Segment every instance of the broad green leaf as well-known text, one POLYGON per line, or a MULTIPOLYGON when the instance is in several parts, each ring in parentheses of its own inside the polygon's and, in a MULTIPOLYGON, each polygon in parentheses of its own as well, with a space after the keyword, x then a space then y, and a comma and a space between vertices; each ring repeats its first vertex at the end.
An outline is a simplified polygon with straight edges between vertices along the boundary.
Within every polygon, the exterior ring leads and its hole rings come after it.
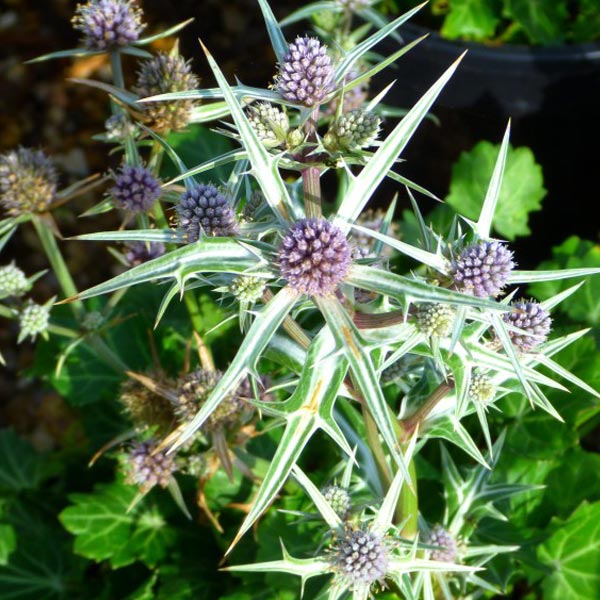
POLYGON ((127 512, 138 491, 135 487, 116 482, 111 484, 99 484, 91 494, 73 494, 70 498, 72 504, 61 512, 59 517, 66 529, 76 537, 74 547, 75 553, 96 561, 108 560, 114 568, 122 567, 139 560, 151 566, 164 557, 174 542, 174 534, 158 511, 154 508, 139 504, 131 511, 127 512))
POLYGON ((43 479, 45 469, 46 459, 35 450, 28 441, 19 436, 12 429, 1 429, 0 434, 0 493, 17 493, 22 491, 35 489, 43 479))
POLYGON ((505 4, 507 16, 515 20, 523 29, 532 43, 546 45, 563 43, 568 29, 567 24, 570 17, 568 4, 567 0, 553 0, 549 2, 545 0, 507 0, 505 4))
MULTIPOLYGON (((232 150, 232 144, 229 139, 214 132, 207 128, 200 125, 195 124, 187 127, 186 131, 169 134, 166 140, 185 165, 199 165, 227 153, 232 150)), ((203 175, 203 182, 211 181, 218 185, 222 181, 226 181, 231 170, 227 163, 218 163, 210 170, 206 170, 203 175)), ((167 180, 172 179, 180 175, 179 170, 169 161, 165 161, 160 175, 167 180)))
MULTIPOLYGON (((527 147, 514 148, 509 145, 504 172, 492 225, 494 230, 504 237, 512 240, 516 237, 530 234, 528 219, 530 212, 539 210, 546 191, 543 186, 543 177, 541 167, 536 163, 532 151, 527 147)), ((458 161, 453 167, 449 194, 445 201, 460 214, 472 220, 476 220, 480 214, 488 186, 493 174, 495 162, 499 152, 499 146, 483 140, 475 145, 471 151, 462 153, 458 161)))
POLYGON ((441 29, 441 35, 453 40, 459 38, 480 41, 493 37, 500 18, 494 0, 452 0, 449 12, 445 19, 441 29))
POLYGON ((545 600, 597 600, 600 596, 600 501, 592 504, 584 503, 564 522, 557 519, 552 521, 554 532, 537 550, 538 559, 548 567, 550 571, 545 577, 542 585, 545 600))

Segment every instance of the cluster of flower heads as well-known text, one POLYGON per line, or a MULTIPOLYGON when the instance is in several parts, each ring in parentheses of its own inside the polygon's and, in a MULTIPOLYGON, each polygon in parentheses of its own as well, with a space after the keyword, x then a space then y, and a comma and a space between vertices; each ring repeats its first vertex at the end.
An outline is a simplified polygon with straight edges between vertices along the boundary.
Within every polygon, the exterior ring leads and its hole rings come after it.
POLYGON ((334 72, 330 57, 327 52, 327 47, 316 38, 304 37, 297 37, 295 41, 289 44, 288 51, 279 67, 279 72, 276 78, 275 87, 284 99, 309 107, 317 106, 323 102, 328 94, 333 90, 334 72))
POLYGON ((22 147, 0 155, 0 203, 11 217, 31 213, 41 213, 47 211, 55 199, 58 181, 58 175, 52 161, 40 150, 35 150, 22 147))
POLYGON ((349 271, 351 264, 351 249, 342 231, 325 219, 302 219, 293 225, 286 233, 279 247, 279 260, 281 276, 286 280, 293 289, 300 293, 321 296, 333 293, 349 271))
POLYGON ((148 169, 142 166, 123 165, 120 169, 114 180, 114 185, 111 189, 110 194, 114 200, 116 207, 131 212, 146 212, 152 209, 154 204, 160 195, 160 183, 148 169))
POLYGON ((111 51, 136 42, 145 26, 142 22, 142 11, 133 0, 90 0, 85 4, 78 4, 72 22, 75 29, 82 33, 82 41, 87 49, 99 51, 111 51))
POLYGON ((209 183, 195 185, 187 190, 181 197, 176 207, 180 227, 188 242, 196 242, 202 235, 213 236, 232 236, 237 233, 238 227, 236 215, 226 196, 214 185, 209 183))
MULTIPOLYGON (((134 91, 142 98, 161 94, 188 91, 196 89, 199 84, 199 79, 192 71, 190 62, 184 59, 175 48, 171 53, 160 52, 155 56, 142 62, 138 73, 134 91)), ((159 131, 180 131, 185 129, 190 122, 192 111, 197 102, 190 100, 176 100, 178 101, 155 102, 144 103, 142 116, 148 125, 159 131)))

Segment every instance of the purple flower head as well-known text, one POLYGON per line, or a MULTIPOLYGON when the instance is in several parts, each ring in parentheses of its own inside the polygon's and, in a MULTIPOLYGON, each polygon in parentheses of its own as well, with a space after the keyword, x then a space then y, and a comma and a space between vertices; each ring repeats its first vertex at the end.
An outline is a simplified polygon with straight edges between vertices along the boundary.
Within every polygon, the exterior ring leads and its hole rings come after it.
POLYGON ((209 236, 232 236, 236 234, 238 227, 235 213, 224 194, 214 185, 210 183, 196 185, 183 194, 176 208, 180 225, 188 242, 195 242, 200 238, 201 232, 209 236))
POLYGON ((124 254, 125 259, 130 266, 133 267, 163 255, 165 252, 165 247, 163 243, 159 242, 151 242, 136 241, 126 244, 124 254))
POLYGON ((457 289, 464 292, 479 297, 497 296, 505 286, 511 272, 515 265, 513 261, 513 253, 503 244, 497 241, 481 241, 472 244, 463 249, 457 258, 452 262, 451 271, 457 289))
POLYGON ((114 199, 116 207, 125 210, 133 212, 142 212, 149 211, 153 206, 160 194, 160 183, 152 174, 149 170, 141 166, 136 166, 124 165, 120 169, 115 178, 115 185, 110 189, 110 194, 114 199))
MULTIPOLYGON (((192 72, 190 62, 180 55, 176 46, 173 51, 169 53, 160 52, 155 56, 142 62, 134 89, 141 98, 167 93, 190 91, 196 89, 199 85, 198 77, 192 72)), ((198 102, 191 100, 178 100, 144 103, 143 117, 150 127, 160 131, 168 130, 179 131, 185 129, 190 120, 193 108, 198 102)))
POLYGON ((455 540, 445 528, 438 524, 434 526, 424 540, 426 544, 439 547, 439 549, 433 550, 430 551, 430 559, 436 561, 452 563, 456 561, 458 554, 458 546, 455 540))
POLYGON ((126 478, 126 482, 140 486, 141 492, 147 492, 156 485, 166 488, 169 484, 173 473, 176 469, 174 458, 161 451, 155 452, 156 444, 154 441, 146 441, 134 445, 128 454, 126 466, 127 473, 126 478))
POLYGON ((347 528, 344 533, 330 551, 330 560, 339 578, 354 589, 369 588, 372 584, 383 581, 387 572, 389 559, 388 552, 384 539, 373 532, 356 529, 347 528))
POLYGON ((537 302, 533 300, 521 300, 516 302, 511 303, 512 311, 508 313, 503 314, 503 320, 508 324, 523 330, 523 333, 513 331, 509 331, 510 337, 514 345, 524 352, 530 352, 546 340, 550 331, 552 321, 548 312, 537 302))
POLYGON ((327 47, 316 38, 304 37, 297 37, 295 41, 289 45, 288 52, 285 56, 279 68, 279 72, 274 85, 284 99, 310 107, 322 103, 327 94, 333 89, 333 79, 334 71, 331 63, 331 59, 327 53, 327 47))
POLYGON ((36 212, 44 212, 49 208, 55 197, 57 188, 58 176, 52 162, 42 151, 25 148, 19 148, 0 155, 0 202, 11 217, 36 212))
POLYGON ((333 293, 339 284, 348 273, 351 263, 351 249, 342 231, 325 219, 302 219, 293 225, 288 231, 283 239, 279 248, 279 263, 282 277, 287 280, 292 288, 301 293, 320 296, 333 293))
POLYGON ((85 4, 78 4, 72 22, 74 28, 83 34, 82 40, 86 48, 99 51, 111 50, 128 45, 138 40, 139 36, 145 25, 141 23, 142 11, 132 0, 90 0, 85 4))

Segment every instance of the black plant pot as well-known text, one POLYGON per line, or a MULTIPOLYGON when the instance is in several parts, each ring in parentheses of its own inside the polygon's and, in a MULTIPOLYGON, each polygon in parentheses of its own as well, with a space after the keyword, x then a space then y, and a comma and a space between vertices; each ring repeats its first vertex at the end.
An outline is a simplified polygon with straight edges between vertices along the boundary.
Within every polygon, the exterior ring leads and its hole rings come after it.
MULTIPOLYGON (((448 41, 431 31, 431 35, 398 61, 393 76, 398 81, 386 98, 385 103, 408 107, 412 106, 454 60, 466 49, 468 53, 434 105, 433 111, 441 120, 441 131, 430 122, 421 127, 405 153, 404 173, 443 197, 447 193, 452 165, 461 153, 484 138, 499 143, 509 117, 514 118, 511 140, 514 146, 529 145, 542 166, 548 193, 541 213, 534 213, 531 218, 532 238, 518 243, 526 253, 525 263, 531 265, 549 255, 549 246, 559 243, 572 233, 595 240, 600 228, 599 210, 600 196, 597 179, 600 132, 600 44, 575 45, 540 48, 513 46, 492 47, 473 43, 448 41)), ((407 43, 427 32, 424 28, 407 24, 400 31, 407 43)), ((388 54, 398 48, 389 42, 382 52, 388 54)))

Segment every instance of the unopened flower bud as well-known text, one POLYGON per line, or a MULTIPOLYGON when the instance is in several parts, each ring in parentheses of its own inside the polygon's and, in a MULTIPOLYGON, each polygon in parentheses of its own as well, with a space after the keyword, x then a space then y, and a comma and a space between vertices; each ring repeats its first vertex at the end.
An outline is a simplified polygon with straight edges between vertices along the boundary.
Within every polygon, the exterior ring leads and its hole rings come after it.
POLYGON ((448 305, 440 304, 426 304, 418 307, 416 315, 417 325, 418 329, 428 337, 447 337, 452 330, 456 314, 454 309, 448 305))
POLYGON ((142 166, 123 165, 119 171, 115 178, 114 185, 110 190, 110 194, 114 200, 116 207, 125 210, 132 212, 145 212, 150 210, 160 195, 160 183, 148 169, 142 166))
POLYGON ((355 150, 371 145, 376 139, 379 132, 380 122, 380 118, 376 115, 359 108, 348 112, 344 114, 338 119, 324 138, 324 144, 327 149, 333 152, 355 150))
POLYGON ((337 485, 329 485, 322 490, 322 493, 325 499, 334 511, 342 520, 346 520, 350 514, 351 506, 351 499, 348 491, 344 488, 337 485))
POLYGON ((289 120, 286 113, 271 104, 264 102, 250 107, 248 111, 248 118, 252 127, 263 144, 268 148, 274 148, 281 145, 286 141, 286 137, 289 129, 289 120))
POLYGON ((173 455, 167 455, 165 451, 156 451, 157 442, 151 441, 138 443, 132 447, 128 454, 125 466, 126 474, 126 482, 132 484, 139 486, 141 491, 145 493, 157 485, 164 488, 168 487, 176 467, 173 455))
POLYGON ((456 561, 458 554, 458 546, 455 540, 447 530, 438 524, 431 530, 424 540, 426 544, 440 547, 437 549, 431 550, 429 555, 431 560, 442 562, 452 563, 456 561))
POLYGON ((252 276, 237 276, 228 287, 229 291, 240 303, 253 304, 262 298, 266 285, 265 280, 261 278, 252 276))
POLYGON ((45 335, 48 327, 50 311, 49 306, 37 304, 29 299, 22 308, 19 319, 20 331, 18 338, 19 343, 29 336, 33 342, 38 335, 45 335))
POLYGON ((0 268, 0 299, 12 296, 15 297, 19 297, 23 295, 31 289, 31 285, 23 271, 16 266, 13 262, 0 268))
POLYGON ((471 379, 468 391, 468 396, 476 402, 486 406, 493 400, 496 392, 496 388, 491 379, 488 375, 475 371, 471 374, 471 379))
POLYGON ((508 324, 523 331, 520 332, 509 330, 509 335, 514 345, 524 352, 530 352, 546 340, 550 331, 552 321, 548 312, 537 302, 533 300, 523 300, 511 303, 511 312, 503 314, 503 320, 508 324))

